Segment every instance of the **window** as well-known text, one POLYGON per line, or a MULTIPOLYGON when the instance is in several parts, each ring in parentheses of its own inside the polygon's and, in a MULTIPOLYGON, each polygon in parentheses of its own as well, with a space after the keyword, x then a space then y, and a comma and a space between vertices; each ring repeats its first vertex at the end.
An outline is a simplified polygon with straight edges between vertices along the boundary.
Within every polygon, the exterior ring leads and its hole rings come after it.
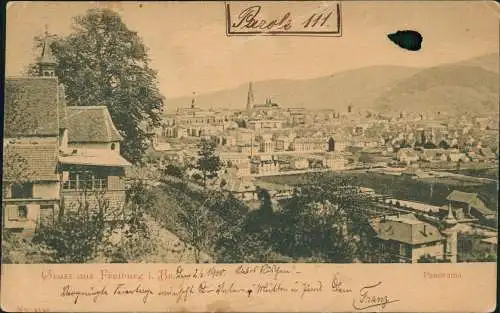
POLYGON ((33 184, 31 183, 25 183, 23 184, 14 184, 12 187, 12 198, 15 199, 29 199, 33 197, 33 184))
POLYGON ((18 206, 17 215, 20 218, 27 218, 28 214, 28 210, 26 206, 18 206))
POLYGON ((76 190, 98 190, 107 189, 108 185, 107 176, 101 173, 95 173, 88 171, 84 171, 80 172, 69 172, 69 180, 64 183, 63 189, 76 190))
POLYGON ((115 150, 116 149, 116 145, 117 144, 113 143, 111 145, 111 150, 115 150))
POLYGON ((400 244, 400 253, 398 253, 402 256, 406 256, 407 250, 405 244, 400 244))

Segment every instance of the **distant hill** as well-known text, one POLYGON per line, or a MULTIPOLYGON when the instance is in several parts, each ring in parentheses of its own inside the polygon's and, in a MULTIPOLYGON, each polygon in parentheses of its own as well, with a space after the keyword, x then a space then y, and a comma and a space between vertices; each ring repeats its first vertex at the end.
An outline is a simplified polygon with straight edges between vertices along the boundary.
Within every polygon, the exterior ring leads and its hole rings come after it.
POLYGON ((491 53, 493 54, 488 54, 477 57, 458 63, 457 62, 458 65, 471 66, 475 66, 483 68, 483 69, 497 73, 499 72, 499 55, 496 53, 491 53))
MULTIPOLYGON (((304 107, 310 109, 324 109, 329 108, 344 111, 350 102, 354 107, 365 107, 378 95, 382 92, 389 89, 395 83, 416 73, 418 69, 408 67, 390 66, 375 66, 342 72, 328 76, 304 80, 288 80, 284 79, 254 82, 253 89, 256 103, 264 103, 267 96, 284 107, 304 107)), ((197 96, 196 102, 198 106, 207 108, 213 107, 237 108, 244 109, 246 104, 248 85, 244 84, 235 88, 197 96)), ((169 111, 180 107, 187 107, 191 102, 191 97, 181 97, 183 98, 167 99, 167 106, 169 111)))
MULTIPOLYGON (((253 88, 256 103, 263 103, 268 96, 283 107, 303 107, 314 110, 319 109, 334 109, 344 113, 350 103, 355 110, 374 110, 389 113, 436 110, 447 111, 456 109, 482 112, 498 110, 498 56, 494 53, 459 62, 422 69, 398 66, 375 66, 340 72, 327 76, 303 80, 273 80, 254 82, 253 88)), ((196 104, 203 108, 217 107, 245 109, 248 85, 244 84, 234 88, 197 96, 196 104)), ((168 112, 179 107, 187 107, 192 102, 190 97, 167 99, 168 112)))
POLYGON ((426 69, 398 82, 389 90, 380 95, 374 102, 374 109, 382 111, 396 110, 409 112, 442 111, 463 111, 488 112, 498 110, 498 90, 499 86, 498 73, 487 70, 480 66, 460 65, 464 64, 478 64, 475 59, 473 62, 463 62, 456 64, 438 66, 426 69))

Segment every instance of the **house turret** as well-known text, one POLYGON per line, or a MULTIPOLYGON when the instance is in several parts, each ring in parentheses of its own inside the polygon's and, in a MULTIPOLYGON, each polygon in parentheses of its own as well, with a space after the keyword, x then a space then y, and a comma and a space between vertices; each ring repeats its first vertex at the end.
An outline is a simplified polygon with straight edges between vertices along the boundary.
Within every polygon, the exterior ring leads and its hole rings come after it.
POLYGON ((51 50, 48 29, 47 24, 46 27, 43 41, 41 54, 37 62, 39 74, 39 76, 44 77, 55 77, 55 69, 57 64, 56 59, 53 55, 51 50))
POLYGON ((457 263, 457 230, 455 226, 457 225, 457 221, 453 213, 451 205, 449 203, 448 210, 448 215, 443 219, 444 224, 444 228, 442 231, 446 238, 445 251, 445 258, 452 263, 457 263))

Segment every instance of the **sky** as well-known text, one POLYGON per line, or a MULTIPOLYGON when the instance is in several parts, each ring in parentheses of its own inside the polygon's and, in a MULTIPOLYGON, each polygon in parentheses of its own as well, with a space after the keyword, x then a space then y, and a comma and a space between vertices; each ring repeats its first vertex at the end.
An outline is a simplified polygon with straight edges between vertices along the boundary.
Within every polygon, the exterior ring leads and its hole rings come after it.
POLYGON ((191 94, 194 90, 199 94, 233 87, 251 81, 274 79, 303 79, 324 76, 341 71, 375 65, 396 65, 416 67, 428 67, 467 59, 489 53, 499 53, 499 28, 500 7, 492 1, 434 1, 382 2, 342 1, 342 37, 239 36, 235 37, 226 37, 224 2, 100 2, 65 2, 10 2, 7 8, 6 63, 6 76, 20 75, 24 69, 40 53, 33 50, 33 37, 42 34, 47 23, 50 32, 65 35, 71 33, 72 16, 83 14, 89 8, 106 7, 116 10, 130 29, 137 31, 148 48, 153 68, 157 70, 160 90, 167 99, 191 94), (403 50, 388 40, 387 34, 404 29, 418 30, 423 36, 422 50, 415 52, 403 50))

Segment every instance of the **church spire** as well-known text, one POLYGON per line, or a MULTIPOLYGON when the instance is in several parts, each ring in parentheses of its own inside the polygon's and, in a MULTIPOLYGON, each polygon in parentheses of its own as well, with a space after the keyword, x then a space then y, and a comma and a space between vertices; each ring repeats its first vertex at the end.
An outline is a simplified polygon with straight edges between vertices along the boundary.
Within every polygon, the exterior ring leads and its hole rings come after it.
POLYGON ((55 76, 55 68, 57 64, 55 58, 52 53, 50 46, 48 27, 47 23, 45 26, 45 31, 43 40, 42 45, 42 49, 40 57, 38 60, 39 74, 41 76, 47 77, 51 77, 55 76))
POLYGON ((246 105, 247 110, 250 110, 254 105, 254 97, 253 93, 252 82, 250 82, 249 85, 248 89, 247 102, 247 107, 246 105))
POLYGON ((191 108, 193 109, 195 108, 196 96, 196 92, 193 91, 192 95, 191 108))

